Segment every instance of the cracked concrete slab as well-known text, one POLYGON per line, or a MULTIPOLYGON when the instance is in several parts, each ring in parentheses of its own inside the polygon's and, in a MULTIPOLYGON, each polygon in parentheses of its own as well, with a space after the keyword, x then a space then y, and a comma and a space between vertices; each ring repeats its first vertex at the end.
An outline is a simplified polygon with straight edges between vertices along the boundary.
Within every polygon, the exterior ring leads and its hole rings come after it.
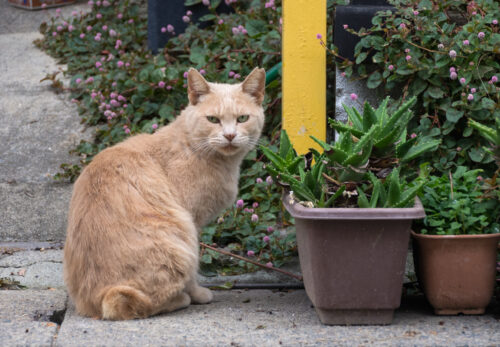
POLYGON ((229 345, 236 346, 332 346, 374 345, 405 346, 449 345, 496 345, 500 339, 500 331, 497 320, 490 315, 475 317, 441 317, 432 315, 432 309, 427 305, 422 297, 410 297, 403 301, 403 306, 396 311, 393 324, 388 326, 326 326, 321 324, 305 292, 301 290, 282 292, 266 290, 248 290, 216 291, 213 303, 206 305, 192 305, 183 310, 142 320, 112 322, 96 320, 78 316, 71 303, 57 339, 57 346, 85 346, 97 343, 108 346, 154 346, 158 345, 207 346, 229 345))
POLYGON ((0 344, 3 346, 52 346, 59 329, 58 324, 49 320, 54 313, 64 311, 66 307, 67 296, 65 292, 60 290, 43 291, 29 290, 0 290, 0 334, 0 344))

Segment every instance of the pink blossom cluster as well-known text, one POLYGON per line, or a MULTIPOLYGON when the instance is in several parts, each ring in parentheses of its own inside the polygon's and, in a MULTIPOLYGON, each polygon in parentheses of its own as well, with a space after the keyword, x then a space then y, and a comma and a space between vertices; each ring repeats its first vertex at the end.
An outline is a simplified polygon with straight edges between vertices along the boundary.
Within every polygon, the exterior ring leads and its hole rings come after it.
POLYGON ((236 0, 225 0, 225 4, 228 5, 233 4, 231 3, 235 3, 238 1, 236 0))
POLYGON ((229 71, 228 76, 234 78, 234 79, 238 79, 241 78, 241 75, 237 73, 236 73, 233 71, 229 71))
POLYGON ((265 8, 273 8, 271 9, 276 10, 276 6, 274 0, 268 0, 265 4, 265 8))
POLYGON ((237 26, 239 27, 233 27, 232 29, 232 33, 235 35, 240 35, 240 34, 244 35, 248 33, 246 29, 241 25, 237 26))

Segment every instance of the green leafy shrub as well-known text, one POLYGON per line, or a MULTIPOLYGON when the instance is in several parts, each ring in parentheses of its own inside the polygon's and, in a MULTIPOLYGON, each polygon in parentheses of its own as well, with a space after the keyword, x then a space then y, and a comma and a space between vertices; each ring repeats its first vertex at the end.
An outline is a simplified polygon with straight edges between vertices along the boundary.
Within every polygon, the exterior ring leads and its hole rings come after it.
POLYGON ((417 224, 416 230, 424 234, 451 235, 500 233, 500 228, 499 220, 500 206, 496 200, 486 192, 488 188, 479 174, 483 171, 479 169, 470 171, 465 166, 459 166, 453 174, 445 174, 441 176, 429 176, 420 198, 425 208, 426 217, 421 224, 417 224))
POLYGON ((389 98, 386 98, 378 109, 374 109, 366 102, 362 114, 355 108, 344 107, 348 115, 348 125, 330 119, 330 125, 339 132, 339 139, 332 145, 311 136, 323 149, 322 154, 314 149, 304 158, 297 155, 285 131, 281 133, 280 150, 276 153, 266 148, 260 148, 271 162, 266 168, 277 180, 286 183, 293 196, 310 207, 389 207, 407 207, 412 206, 416 195, 423 185, 423 180, 411 187, 400 174, 400 166, 420 156, 425 152, 435 150, 440 142, 436 140, 418 140, 416 134, 407 137, 407 124, 413 114, 408 109, 416 102, 414 97, 390 115, 386 112, 389 98))
POLYGON ((500 90, 498 80, 500 76, 500 35, 499 31, 500 5, 497 0, 446 0, 442 1, 422 0, 391 0, 396 10, 379 12, 372 20, 373 26, 356 32, 347 27, 344 29, 361 38, 355 49, 355 60, 351 61, 338 56, 336 48, 332 46, 331 52, 338 58, 338 67, 350 78, 354 73, 365 80, 368 88, 381 88, 387 93, 402 90, 401 100, 417 95, 416 119, 410 126, 410 131, 442 140, 439 150, 433 153, 430 161, 433 166, 444 172, 457 165, 478 166, 492 172, 491 163, 493 159, 482 147, 484 143, 468 124, 467 119, 480 121, 492 126, 494 117, 500 116, 500 90))

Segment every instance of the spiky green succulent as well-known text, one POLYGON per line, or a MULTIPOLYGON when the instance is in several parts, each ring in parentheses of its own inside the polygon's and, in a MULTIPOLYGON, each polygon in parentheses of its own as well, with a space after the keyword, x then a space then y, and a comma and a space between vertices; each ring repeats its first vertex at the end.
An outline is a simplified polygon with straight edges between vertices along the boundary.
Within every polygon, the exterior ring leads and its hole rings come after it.
POLYGON ((387 111, 388 97, 376 110, 367 103, 364 104, 363 115, 355 108, 344 107, 348 115, 348 125, 331 119, 329 124, 339 132, 338 140, 332 145, 312 136, 310 137, 322 147, 322 153, 314 149, 306 156, 298 156, 285 131, 282 129, 279 153, 275 153, 267 148, 260 147, 271 163, 266 167, 268 171, 281 182, 286 183, 300 201, 308 201, 317 207, 343 206, 376 207, 406 207, 412 205, 415 197, 423 184, 423 180, 410 186, 400 175, 399 167, 426 152, 437 148, 439 140, 419 142, 416 136, 408 138, 406 127, 412 116, 410 108, 415 102, 413 98, 401 106, 390 116, 387 111))

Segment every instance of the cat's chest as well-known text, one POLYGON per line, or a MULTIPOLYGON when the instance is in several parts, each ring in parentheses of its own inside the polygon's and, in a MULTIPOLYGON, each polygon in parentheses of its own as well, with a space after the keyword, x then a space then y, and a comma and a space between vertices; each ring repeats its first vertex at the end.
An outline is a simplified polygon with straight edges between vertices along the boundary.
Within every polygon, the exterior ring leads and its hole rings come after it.
POLYGON ((184 202, 184 206, 192 215, 196 223, 200 226, 204 225, 209 222, 224 209, 230 206, 236 198, 238 190, 239 170, 239 166, 219 165, 215 163, 203 163, 199 162, 185 169, 183 174, 179 175, 175 186, 181 195, 184 202))

